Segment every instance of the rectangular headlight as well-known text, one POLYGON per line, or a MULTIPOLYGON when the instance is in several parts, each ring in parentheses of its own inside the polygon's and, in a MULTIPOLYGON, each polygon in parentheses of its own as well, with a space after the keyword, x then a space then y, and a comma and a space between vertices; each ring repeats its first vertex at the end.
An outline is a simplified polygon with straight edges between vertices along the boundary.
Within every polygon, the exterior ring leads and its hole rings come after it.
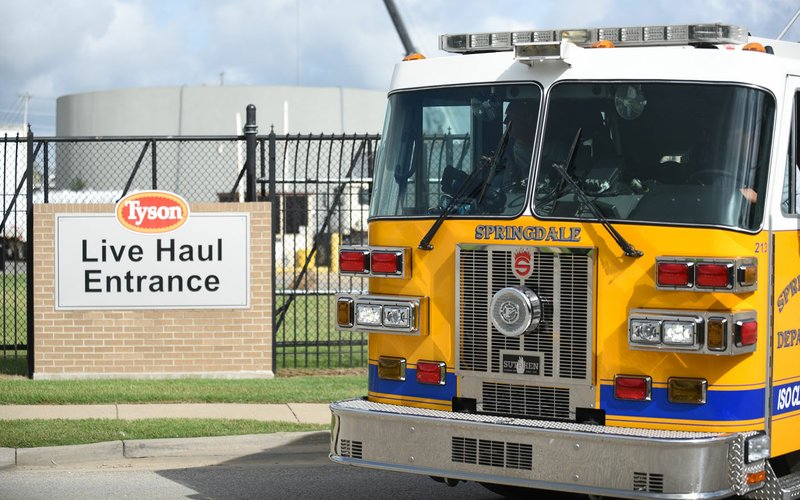
POLYGON ((632 343, 645 344, 658 344, 661 340, 661 321, 659 320, 640 318, 632 318, 630 321, 630 327, 629 338, 632 343))
POLYGON ((382 306, 374 304, 360 304, 356 303, 356 321, 357 325, 366 326, 382 326, 382 306))
POLYGON ((698 311, 658 310, 632 309, 628 321, 628 336, 629 348, 636 350, 655 350, 679 352, 684 351, 691 351, 712 353, 711 349, 705 346, 705 323, 710 314, 698 311))
POLYGON ((410 306, 394 305, 385 305, 383 308, 383 326, 389 328, 409 328, 411 324, 412 311, 410 306))
POLYGON ((664 321, 663 326, 663 340, 665 344, 692 346, 696 343, 696 323, 687 321, 664 321))
POLYGON ((335 296, 336 304, 336 319, 335 326, 338 331, 369 333, 382 333, 414 336, 427 335, 428 331, 428 297, 379 295, 348 293, 342 293, 335 296))

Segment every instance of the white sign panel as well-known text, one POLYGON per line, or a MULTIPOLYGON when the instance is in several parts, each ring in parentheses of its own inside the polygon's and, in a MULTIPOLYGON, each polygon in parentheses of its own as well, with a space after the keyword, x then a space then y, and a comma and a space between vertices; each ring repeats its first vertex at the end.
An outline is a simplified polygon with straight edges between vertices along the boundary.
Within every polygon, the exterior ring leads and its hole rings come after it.
POLYGON ((56 281, 55 292, 56 309, 83 310, 107 309, 248 308, 250 299, 250 257, 249 213, 192 213, 179 228, 168 232, 138 233, 124 228, 113 214, 56 214, 56 281))

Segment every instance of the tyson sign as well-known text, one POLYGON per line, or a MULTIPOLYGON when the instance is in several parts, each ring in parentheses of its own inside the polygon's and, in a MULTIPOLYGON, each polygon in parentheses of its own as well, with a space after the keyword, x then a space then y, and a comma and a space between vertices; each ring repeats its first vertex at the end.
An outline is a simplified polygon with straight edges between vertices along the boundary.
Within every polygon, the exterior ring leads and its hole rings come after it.
POLYGON ((173 193, 161 191, 146 191, 130 195, 118 201, 115 212, 118 222, 126 229, 140 233, 163 233, 175 230, 182 226, 187 221, 189 214, 188 203, 181 197, 173 193))

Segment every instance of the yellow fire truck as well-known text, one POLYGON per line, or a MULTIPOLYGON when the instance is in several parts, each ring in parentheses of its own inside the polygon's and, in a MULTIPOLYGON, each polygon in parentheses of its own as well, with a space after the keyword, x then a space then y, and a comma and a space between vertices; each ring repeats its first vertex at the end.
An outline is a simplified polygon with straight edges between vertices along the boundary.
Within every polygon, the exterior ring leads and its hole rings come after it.
POLYGON ((338 255, 341 274, 368 277, 368 291, 336 295, 337 330, 369 333, 369 383, 366 398, 333 403, 331 459, 338 463, 428 475, 445 482, 476 481, 499 493, 514 493, 526 488, 634 498, 711 498, 735 495, 790 499, 800 495, 800 211, 798 204, 798 128, 800 124, 800 44, 750 37, 744 27, 720 24, 453 34, 440 36, 440 47, 459 56, 410 59, 396 65, 371 194, 368 246, 342 247, 338 255))

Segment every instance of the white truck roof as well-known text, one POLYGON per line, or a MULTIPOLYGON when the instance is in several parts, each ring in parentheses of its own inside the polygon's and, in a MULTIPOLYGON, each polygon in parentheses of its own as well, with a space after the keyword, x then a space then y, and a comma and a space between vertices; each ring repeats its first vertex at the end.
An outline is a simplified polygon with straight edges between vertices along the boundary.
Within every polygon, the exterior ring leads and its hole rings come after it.
MULTIPOLYGON (((658 41, 636 44, 619 42, 612 48, 593 48, 590 43, 577 43, 567 40, 532 43, 526 42, 493 48, 450 50, 461 54, 425 59, 405 61, 396 66, 390 91, 426 87, 497 82, 536 81, 546 86, 557 80, 602 80, 625 79, 730 82, 748 83, 774 90, 784 87, 786 74, 800 74, 800 44, 747 36, 745 28, 736 28, 743 33, 739 37, 719 39, 713 42, 682 41, 658 41), (520 46, 540 46, 556 52, 558 56, 547 59, 530 60, 521 55, 520 46), (747 49, 755 43, 765 48, 766 53, 747 49)), ((449 36, 474 37, 479 35, 491 39, 491 34, 442 35, 442 40, 449 36)))

